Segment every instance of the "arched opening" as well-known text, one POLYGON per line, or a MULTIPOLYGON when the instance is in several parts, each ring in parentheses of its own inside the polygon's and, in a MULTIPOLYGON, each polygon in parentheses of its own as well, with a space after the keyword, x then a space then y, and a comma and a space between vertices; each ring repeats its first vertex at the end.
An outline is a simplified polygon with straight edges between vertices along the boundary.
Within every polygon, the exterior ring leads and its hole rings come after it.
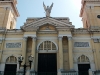
POLYGON ((57 50, 56 47, 56 46, 53 42, 49 41, 45 41, 43 42, 39 45, 38 51, 39 50, 57 50))
POLYGON ((5 70, 4 75, 16 75, 17 65, 17 58, 13 56, 11 56, 6 59, 5 70))
POLYGON ((84 55, 82 55, 78 58, 77 62, 78 60, 78 67, 79 75, 89 75, 88 72, 88 71, 90 68, 90 62, 88 57, 84 55))

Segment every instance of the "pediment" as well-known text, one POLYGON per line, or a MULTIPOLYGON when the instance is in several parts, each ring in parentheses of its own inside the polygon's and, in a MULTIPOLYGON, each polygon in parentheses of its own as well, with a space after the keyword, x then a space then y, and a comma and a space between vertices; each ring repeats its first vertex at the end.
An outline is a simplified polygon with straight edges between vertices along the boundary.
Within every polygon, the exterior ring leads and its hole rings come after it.
POLYGON ((55 26, 56 29, 61 29, 74 28, 74 26, 68 23, 67 23, 60 21, 57 20, 53 18, 45 18, 47 17, 40 19, 34 22, 28 23, 22 26, 21 28, 26 31, 31 31, 39 29, 39 27, 45 25, 45 24, 49 24, 55 26))

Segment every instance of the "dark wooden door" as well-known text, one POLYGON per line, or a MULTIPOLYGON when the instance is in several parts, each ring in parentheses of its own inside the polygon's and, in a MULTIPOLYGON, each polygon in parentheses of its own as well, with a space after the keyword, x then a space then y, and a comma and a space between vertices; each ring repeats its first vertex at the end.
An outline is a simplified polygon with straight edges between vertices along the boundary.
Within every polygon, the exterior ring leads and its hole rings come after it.
POLYGON ((16 75, 17 64, 5 64, 5 70, 4 75, 16 75))
POLYGON ((53 75, 57 75, 57 62, 56 53, 51 54, 47 53, 43 53, 41 54, 42 53, 38 54, 38 74, 41 75, 51 75, 49 74, 53 75))
POLYGON ((79 75, 89 75, 88 72, 88 71, 90 68, 90 64, 78 64, 79 75))

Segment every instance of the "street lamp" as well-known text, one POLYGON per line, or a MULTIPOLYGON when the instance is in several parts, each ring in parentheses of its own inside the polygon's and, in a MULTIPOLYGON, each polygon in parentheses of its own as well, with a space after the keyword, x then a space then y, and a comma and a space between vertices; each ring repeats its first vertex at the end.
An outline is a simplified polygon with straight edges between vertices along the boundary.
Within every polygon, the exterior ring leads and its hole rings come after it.
POLYGON ((29 65, 26 65, 26 63, 23 65, 20 64, 22 63, 24 58, 22 56, 22 54, 19 58, 18 56, 19 68, 20 70, 20 67, 24 67, 24 74, 22 75, 25 75, 26 67, 30 67, 31 70, 31 64, 33 60, 34 57, 31 55, 28 57, 29 63, 29 65))
POLYGON ((100 15, 96 15, 98 16, 96 17, 100 19, 100 15))

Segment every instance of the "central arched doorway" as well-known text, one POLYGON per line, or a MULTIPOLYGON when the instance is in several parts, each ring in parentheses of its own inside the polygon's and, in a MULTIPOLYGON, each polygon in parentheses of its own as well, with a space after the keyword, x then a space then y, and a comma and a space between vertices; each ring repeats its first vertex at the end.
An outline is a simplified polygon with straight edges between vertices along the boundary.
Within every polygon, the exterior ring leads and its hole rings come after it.
POLYGON ((38 51, 39 49, 40 53, 38 53, 38 75, 57 75, 57 55, 55 51, 57 50, 57 48, 55 44, 51 41, 46 41, 42 42, 39 46, 38 51))
POLYGON ((16 57, 12 56, 11 56, 7 58, 6 61, 5 68, 4 75, 16 75, 17 65, 17 61, 16 57))
POLYGON ((89 75, 88 72, 90 68, 90 64, 89 59, 87 56, 83 55, 81 55, 78 59, 78 67, 79 75, 89 75))

